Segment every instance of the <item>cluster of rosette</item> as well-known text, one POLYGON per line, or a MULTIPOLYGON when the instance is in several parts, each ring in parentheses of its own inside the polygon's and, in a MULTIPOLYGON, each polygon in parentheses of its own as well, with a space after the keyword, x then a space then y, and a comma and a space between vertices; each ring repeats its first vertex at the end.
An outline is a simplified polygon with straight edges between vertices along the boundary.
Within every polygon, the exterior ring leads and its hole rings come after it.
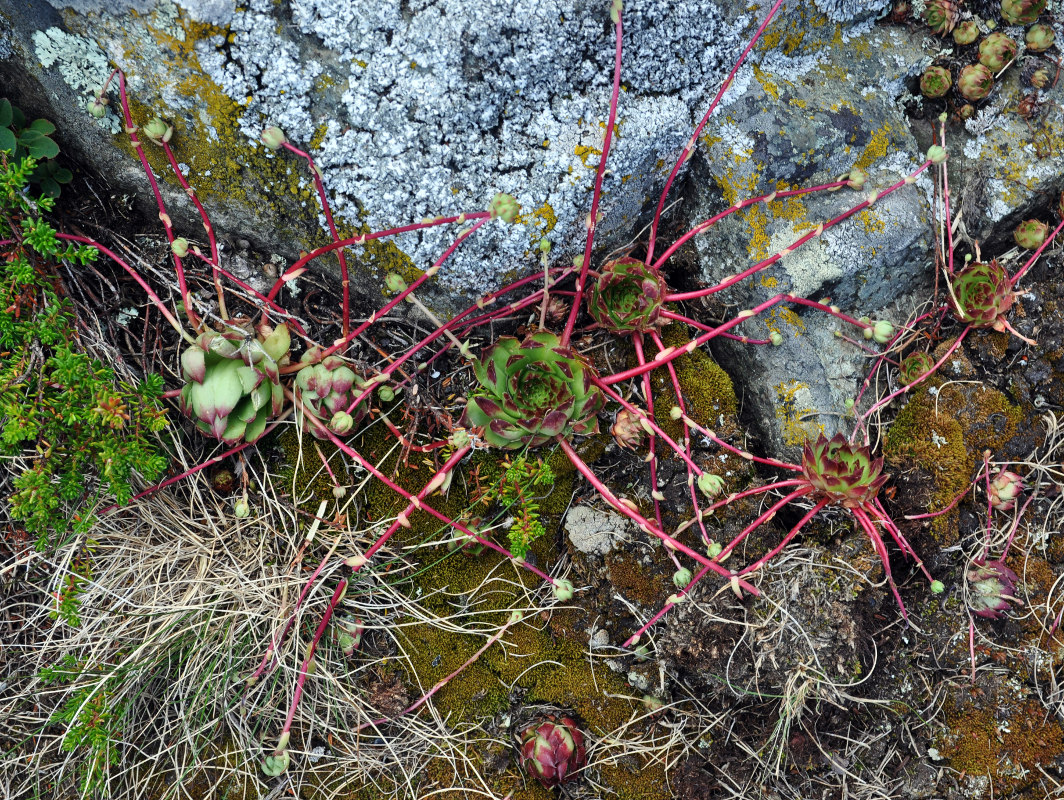
POLYGON ((469 399, 466 410, 466 424, 483 429, 484 440, 491 446, 507 449, 539 446, 560 436, 598 433, 597 414, 606 402, 602 391, 593 383, 594 369, 576 352, 561 343, 557 335, 541 330, 519 341, 513 337, 503 337, 473 366, 481 391, 469 399))
POLYGON ((268 422, 281 412, 284 401, 284 392, 280 382, 280 368, 288 363, 290 344, 289 332, 283 323, 275 328, 263 324, 253 329, 231 326, 226 331, 205 331, 181 355, 182 377, 185 383, 179 396, 182 412, 193 419, 198 429, 206 435, 229 444, 254 441, 261 437, 268 422))
POLYGON ((296 374, 295 389, 297 413, 303 427, 317 438, 324 439, 329 437, 323 426, 338 436, 348 435, 368 412, 368 402, 364 398, 351 412, 347 411, 357 398, 370 385, 342 359, 331 355, 322 358, 321 348, 315 346, 307 350, 300 359, 306 365, 296 374), (314 424, 309 417, 317 419, 321 424, 314 424))

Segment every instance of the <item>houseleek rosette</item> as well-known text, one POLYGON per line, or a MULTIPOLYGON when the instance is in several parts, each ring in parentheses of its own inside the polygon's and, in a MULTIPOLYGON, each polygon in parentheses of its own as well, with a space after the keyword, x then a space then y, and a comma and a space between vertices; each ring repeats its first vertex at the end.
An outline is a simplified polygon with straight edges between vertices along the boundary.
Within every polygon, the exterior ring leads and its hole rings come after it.
POLYGON ((605 402, 604 394, 591 382, 595 374, 592 367, 551 333, 540 331, 520 341, 513 337, 502 337, 473 367, 482 391, 469 399, 466 411, 466 424, 484 429, 484 438, 492 446, 507 449, 539 446, 556 437, 598 432, 597 414, 605 402))
POLYGON ((995 619, 1003 616, 1003 612, 1011 608, 1010 603, 1023 604, 1016 596, 1016 586, 1019 580, 1018 575, 1002 561, 979 558, 972 562, 966 574, 970 590, 969 601, 970 607, 975 615, 986 618, 995 619))
POLYGON ((999 331, 1005 329, 1004 316, 1013 303, 1014 296, 1008 275, 997 261, 986 262, 976 262, 959 272, 953 279, 951 289, 951 301, 954 315, 962 322, 975 327, 991 327, 999 331))
POLYGON ((816 441, 804 447, 801 468, 802 474, 814 491, 813 495, 848 508, 855 508, 873 500, 888 477, 882 474, 883 458, 873 458, 868 447, 851 444, 840 433, 829 439, 820 434, 816 441))
POLYGON ((269 420, 278 415, 283 407, 284 394, 280 382, 279 368, 287 363, 290 339, 287 327, 282 324, 275 329, 263 324, 253 331, 236 329, 203 332, 181 355, 182 377, 185 382, 180 394, 181 409, 204 434, 230 444, 255 441, 262 435, 269 420))
POLYGON ((321 348, 311 347, 301 358, 301 362, 309 364, 297 373, 295 381, 295 395, 298 400, 297 411, 303 428, 319 439, 328 438, 326 432, 311 422, 308 416, 312 415, 336 435, 342 436, 351 433, 368 412, 368 404, 365 399, 349 414, 347 410, 351 403, 367 388, 367 382, 336 355, 321 358, 321 348))
POLYGON ((525 769, 545 787, 554 787, 573 779, 576 772, 586 764, 586 751, 582 733, 572 718, 548 715, 526 728, 521 735, 521 762, 525 769))
POLYGON ((599 325, 612 333, 643 332, 659 329, 666 321, 661 314, 667 287, 660 271, 633 258, 622 258, 606 263, 589 291, 588 310, 599 325))
POLYGON ((933 369, 936 360, 929 353, 922 351, 915 351, 901 360, 898 378, 900 383, 907 386, 913 384, 933 369))

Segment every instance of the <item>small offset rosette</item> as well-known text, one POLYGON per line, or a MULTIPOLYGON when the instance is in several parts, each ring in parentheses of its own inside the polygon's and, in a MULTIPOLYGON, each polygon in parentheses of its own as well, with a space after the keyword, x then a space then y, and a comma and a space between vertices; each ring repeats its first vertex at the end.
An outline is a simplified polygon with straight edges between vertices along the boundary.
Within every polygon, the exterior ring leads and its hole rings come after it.
POLYGON ((816 441, 804 447, 801 468, 802 474, 817 496, 848 508, 856 508, 874 499, 889 476, 882 474, 883 458, 873 458, 868 447, 850 443, 840 433, 828 439, 821 434, 816 441))
POLYGON ((307 365, 296 374, 295 385, 295 395, 297 399, 297 414, 303 428, 319 439, 325 439, 329 437, 321 425, 339 436, 349 435, 357 429, 358 423, 365 417, 369 409, 368 397, 364 399, 352 410, 347 411, 355 399, 364 392, 369 384, 342 359, 332 355, 322 358, 320 347, 312 347, 306 351, 300 360, 307 365), (319 421, 321 426, 315 424, 310 420, 311 416, 319 421))

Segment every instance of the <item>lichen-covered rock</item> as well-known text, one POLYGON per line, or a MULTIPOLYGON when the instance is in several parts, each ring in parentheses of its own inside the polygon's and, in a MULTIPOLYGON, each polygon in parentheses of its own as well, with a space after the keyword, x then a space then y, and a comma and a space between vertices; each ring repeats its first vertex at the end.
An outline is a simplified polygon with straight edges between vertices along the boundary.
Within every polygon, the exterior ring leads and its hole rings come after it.
MULTIPOLYGON (((86 97, 105 80, 111 61, 127 71, 138 109, 143 104, 175 121, 175 148, 221 230, 254 239, 257 247, 291 257, 320 233, 316 199, 306 166, 257 144, 263 126, 277 125, 318 161, 342 227, 380 229, 443 213, 481 210, 498 190, 513 193, 526 210, 520 226, 490 225, 459 250, 437 278, 441 308, 498 283, 503 273, 537 268, 531 245, 547 236, 560 262, 579 251, 608 109, 614 47, 607 5, 570 0, 560 3, 519 2, 371 4, 353 0, 253 0, 238 4, 228 0, 138 0, 130 4, 69 0, 62 18, 43 0, 24 3, 0 0, 0 9, 12 8, 11 59, 5 69, 25 88, 38 81, 61 130, 74 127, 83 154, 127 191, 144 192, 135 163, 108 141, 116 126, 97 129, 82 111, 86 97), (34 41, 66 37, 53 60, 34 41)), ((727 69, 770 2, 634 0, 625 7, 624 82, 614 147, 599 233, 603 247, 625 241, 727 69)), ((368 247, 360 281, 368 293, 397 258, 424 270, 453 238, 454 231, 438 230, 399 238, 396 250, 368 247)))
MULTIPOLYGON (((851 28, 829 41, 798 14, 788 17, 784 36, 794 36, 792 45, 766 54, 759 65, 740 77, 740 86, 704 135, 706 159, 697 162, 693 174, 699 204, 690 211, 693 224, 747 197, 829 182, 857 165, 868 173, 863 191, 844 190, 754 205, 729 217, 698 239, 703 281, 710 284, 742 271, 782 250, 821 222, 827 222, 863 200, 870 190, 886 188, 914 169, 923 160, 902 109, 893 100, 923 68, 920 44, 898 27, 851 28)), ((854 316, 873 315, 902 294, 923 287, 932 276, 925 268, 929 228, 926 196, 929 180, 895 193, 824 233, 725 295, 746 309, 783 291, 818 300, 824 297, 854 316)), ((780 347, 756 348, 716 339, 713 350, 744 384, 746 402, 769 450, 796 457, 803 440, 822 432, 832 435, 864 368, 864 354, 833 336, 844 326, 820 313, 778 308, 742 324, 736 332, 764 339, 774 331, 784 336, 780 347)))

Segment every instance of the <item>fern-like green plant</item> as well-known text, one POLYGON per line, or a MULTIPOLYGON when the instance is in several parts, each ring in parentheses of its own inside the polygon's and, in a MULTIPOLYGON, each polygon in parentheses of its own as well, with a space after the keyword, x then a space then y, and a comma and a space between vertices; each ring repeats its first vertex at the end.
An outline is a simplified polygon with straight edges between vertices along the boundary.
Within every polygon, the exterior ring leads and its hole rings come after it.
POLYGON ((542 459, 529 460, 524 454, 504 461, 502 474, 496 482, 478 483, 474 491, 474 502, 489 506, 497 506, 500 514, 509 514, 511 519, 508 535, 511 554, 520 559, 524 559, 533 543, 545 534, 546 530, 540 518, 539 499, 547 493, 554 484, 555 476, 549 464, 542 459))

